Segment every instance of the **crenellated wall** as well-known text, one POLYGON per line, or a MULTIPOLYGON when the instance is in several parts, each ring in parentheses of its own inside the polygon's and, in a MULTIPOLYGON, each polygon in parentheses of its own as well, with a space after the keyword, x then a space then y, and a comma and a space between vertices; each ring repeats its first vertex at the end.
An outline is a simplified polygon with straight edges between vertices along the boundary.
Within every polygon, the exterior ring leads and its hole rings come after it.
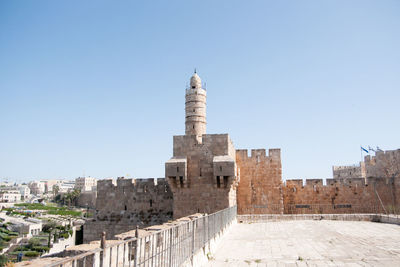
POLYGON ((280 153, 280 149, 270 149, 267 157, 265 149, 255 149, 251 150, 251 157, 248 156, 248 150, 244 149, 240 150, 236 150, 236 162, 240 172, 240 180, 237 191, 237 196, 238 214, 254 214, 277 213, 283 213, 282 177, 281 162, 280 153))
POLYGON ((378 151, 376 152, 375 156, 366 156, 364 159, 366 171, 366 177, 384 177, 391 178, 400 176, 400 149, 396 149, 398 150, 378 151))
POLYGON ((334 179, 326 179, 326 184, 324 184, 322 179, 307 179, 303 185, 303 180, 286 180, 285 185, 283 188, 285 214, 312 213, 370 213, 392 211, 395 207, 400 205, 400 203, 396 197, 400 192, 400 178, 393 179, 387 178, 373 178, 371 177, 366 180, 362 178, 334 179))
POLYGON ((366 176, 365 163, 361 161, 359 165, 339 166, 333 166, 332 168, 333 174, 333 178, 357 178, 361 177, 365 178, 366 176))
POLYGON ((168 184, 164 178, 155 179, 151 178, 147 179, 130 179, 118 178, 117 181, 110 179, 98 181, 97 188, 96 212, 93 220, 86 223, 84 227, 84 242, 98 239, 102 231, 107 231, 107 238, 112 238, 117 234, 134 229, 138 225, 141 227, 160 224, 172 219, 172 193, 168 184))

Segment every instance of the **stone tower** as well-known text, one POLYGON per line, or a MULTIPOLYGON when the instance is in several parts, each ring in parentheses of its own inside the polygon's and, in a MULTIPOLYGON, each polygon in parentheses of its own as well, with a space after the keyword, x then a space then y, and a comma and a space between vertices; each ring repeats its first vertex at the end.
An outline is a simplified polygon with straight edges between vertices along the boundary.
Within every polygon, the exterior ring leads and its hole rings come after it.
POLYGON ((195 72, 190 81, 190 88, 186 88, 186 93, 185 110, 186 114, 185 127, 185 135, 173 136, 173 157, 165 163, 165 174, 173 194, 173 214, 174 218, 178 218, 199 212, 202 213, 211 213, 232 206, 236 205, 236 189, 238 182, 235 151, 233 144, 228 134, 206 134, 206 91, 202 88, 201 79, 195 72))
POLYGON ((190 78, 190 88, 186 88, 185 105, 185 135, 194 135, 199 137, 206 133, 206 90, 202 88, 202 84, 200 78, 195 71, 194 75, 190 78))

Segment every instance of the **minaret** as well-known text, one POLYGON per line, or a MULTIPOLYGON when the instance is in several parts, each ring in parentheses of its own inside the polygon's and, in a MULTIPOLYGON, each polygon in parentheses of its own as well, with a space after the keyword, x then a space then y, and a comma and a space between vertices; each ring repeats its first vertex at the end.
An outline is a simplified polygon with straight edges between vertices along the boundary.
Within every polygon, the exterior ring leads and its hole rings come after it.
POLYGON ((185 135, 195 135, 199 140, 202 135, 206 133, 206 90, 202 88, 202 84, 200 78, 195 71, 193 75, 190 80, 190 88, 186 88, 186 92, 185 113, 185 135))

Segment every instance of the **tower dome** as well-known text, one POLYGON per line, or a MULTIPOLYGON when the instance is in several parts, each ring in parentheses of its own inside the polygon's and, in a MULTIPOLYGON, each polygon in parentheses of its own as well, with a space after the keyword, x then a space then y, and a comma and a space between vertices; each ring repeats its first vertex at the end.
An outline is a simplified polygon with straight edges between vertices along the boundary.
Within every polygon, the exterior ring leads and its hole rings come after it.
POLYGON ((195 88, 199 88, 203 87, 201 85, 201 80, 199 76, 198 76, 196 72, 195 72, 191 78, 190 81, 190 88, 195 89, 195 88))

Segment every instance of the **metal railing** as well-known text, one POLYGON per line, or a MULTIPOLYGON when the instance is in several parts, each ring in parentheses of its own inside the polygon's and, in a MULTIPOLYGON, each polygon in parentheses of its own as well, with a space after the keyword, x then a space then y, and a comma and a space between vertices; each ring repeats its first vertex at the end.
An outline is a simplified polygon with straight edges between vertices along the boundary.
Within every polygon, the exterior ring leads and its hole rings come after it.
POLYGON ((375 204, 370 204, 356 205, 348 203, 326 204, 299 203, 295 204, 280 204, 258 205, 250 205, 243 208, 238 207, 238 213, 243 215, 248 214, 367 214, 365 213, 374 214, 400 214, 400 207, 391 205, 383 205, 379 202, 375 204))
POLYGON ((221 233, 236 219, 237 212, 236 205, 229 208, 176 225, 164 230, 155 231, 146 236, 117 241, 108 241, 103 248, 98 248, 85 253, 46 265, 46 267, 85 267, 89 266, 102 267, 126 266, 133 267, 162 266, 179 266, 189 260, 201 249, 205 248, 209 245, 211 240, 221 233))

